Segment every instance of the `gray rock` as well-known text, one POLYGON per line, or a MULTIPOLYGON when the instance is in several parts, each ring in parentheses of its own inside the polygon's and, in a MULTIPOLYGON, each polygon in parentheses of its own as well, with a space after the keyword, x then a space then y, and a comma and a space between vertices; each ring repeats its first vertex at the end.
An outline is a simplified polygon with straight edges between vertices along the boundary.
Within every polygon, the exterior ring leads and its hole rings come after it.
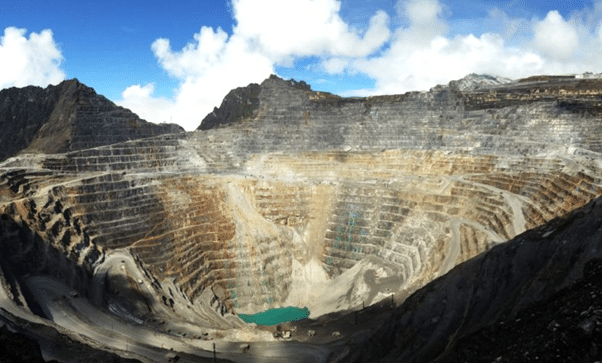
POLYGON ((0 162, 22 151, 44 153, 57 153, 85 149, 169 133, 179 133, 184 131, 180 126, 173 124, 153 124, 140 119, 137 115, 126 109, 115 104, 78 81, 75 79, 62 82, 55 86, 51 85, 46 88, 31 86, 20 88, 14 87, 0 90, 0 162))

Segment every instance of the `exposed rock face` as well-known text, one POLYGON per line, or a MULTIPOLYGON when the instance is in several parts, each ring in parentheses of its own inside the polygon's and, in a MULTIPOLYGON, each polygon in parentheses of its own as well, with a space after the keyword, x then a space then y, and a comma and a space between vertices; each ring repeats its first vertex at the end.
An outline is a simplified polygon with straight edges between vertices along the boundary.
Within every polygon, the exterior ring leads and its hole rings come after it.
POLYGON ((449 82, 449 87, 461 91, 474 91, 480 89, 486 89, 492 86, 502 85, 503 84, 509 83, 513 80, 507 78, 488 75, 484 74, 484 75, 475 74, 473 73, 459 80, 449 82))
POLYGON ((602 341, 602 302, 599 298, 602 294, 602 260, 592 260, 584 266, 582 279, 547 299, 536 303, 512 316, 504 316, 496 322, 480 329, 460 339, 457 345, 448 350, 438 362, 490 362, 498 360, 514 362, 521 361, 532 361, 593 362, 602 360, 602 351, 599 346, 602 341))
POLYGON ((45 362, 42 356, 39 345, 34 341, 16 333, 10 332, 6 327, 2 326, 0 329, 0 348, 2 348, 2 357, 0 357, 0 362, 4 363, 23 362, 35 362, 33 363, 45 362))
POLYGON ((246 87, 237 88, 229 92, 223 101, 219 109, 215 107, 212 112, 205 117, 197 130, 206 130, 223 125, 227 125, 238 121, 242 119, 255 116, 258 106, 259 101, 258 97, 261 87, 257 84, 251 84, 246 87))
POLYGON ((96 94, 94 90, 73 79, 43 89, 39 87, 12 88, 0 90, 0 144, 4 146, 0 151, 0 162, 24 149, 31 152, 57 153, 90 148, 141 138, 145 138, 162 134, 184 132, 182 128, 174 124, 157 125, 142 120, 132 112, 116 105, 104 97, 96 94))
MULTIPOLYGON (((171 336, 207 334, 212 339, 271 340, 259 331, 248 332, 235 313, 251 313, 285 305, 308 307, 322 332, 302 334, 304 343, 266 343, 261 350, 236 353, 221 345, 218 349, 228 359, 245 360, 243 354, 316 361, 384 358, 398 354, 418 360, 441 349, 452 333, 461 336, 511 310, 551 294, 577 277, 590 249, 567 235, 566 243, 525 242, 525 247, 504 247, 502 243, 569 213, 602 195, 602 124, 600 120, 602 82, 597 79, 543 77, 512 81, 472 76, 422 93, 349 99, 312 91, 307 85, 271 77, 260 84, 232 91, 195 133, 172 134, 54 155, 21 156, 0 164, 0 236, 2 283, 13 313, 26 310, 52 321, 67 334, 78 329, 61 318, 56 290, 73 289, 99 309, 140 325, 146 337, 162 331, 172 346, 198 356, 211 357, 210 347, 196 340, 182 345, 171 336), (441 314, 445 327, 410 350, 404 342, 426 336, 436 307, 429 296, 442 297, 447 288, 435 283, 408 299, 376 336, 389 351, 358 355, 349 349, 341 351, 341 341, 363 346, 368 333, 352 336, 349 329, 371 330, 391 313, 383 302, 391 299, 398 305, 415 292, 461 263, 487 251, 491 252, 459 266, 450 276, 463 290, 478 291, 478 295, 453 293, 441 314), (349 312, 369 305, 372 324, 326 332, 347 325, 349 312), (547 255, 572 273, 560 279, 544 261, 547 255), (491 278, 500 274, 508 277, 507 296, 498 294, 491 278), (473 308, 481 313, 468 320, 463 312, 477 298, 491 303, 473 308), (511 283, 528 291, 528 298, 517 299, 511 283), (509 259, 526 268, 517 270, 504 264, 509 259), (406 338, 401 326, 416 337, 406 338), (409 305, 416 315, 406 315, 409 305)), ((111 349, 125 349, 121 342, 88 337, 111 349)), ((155 358, 131 341, 128 349, 150 360, 155 358)), ((537 234, 544 241, 555 238, 558 227, 537 234)), ((113 317, 77 323, 98 328, 113 317)), ((74 314, 91 308, 74 302, 68 308, 74 314)), ((156 343, 149 337, 144 343, 151 346, 156 343)))
MULTIPOLYGON (((205 130, 234 123, 242 120, 256 117, 259 105, 259 94, 262 88, 257 84, 253 83, 245 87, 236 88, 227 94, 219 108, 215 107, 213 111, 204 118, 197 130, 205 130)), ((298 82, 293 80, 289 80, 289 85, 302 90, 310 91, 311 87, 302 81, 298 82)), ((269 79, 279 79, 273 75, 269 79)))
MULTIPOLYGON (((585 266, 590 262, 599 264, 602 256, 602 197, 564 218, 555 220, 542 227, 526 232, 507 243, 494 247, 489 251, 462 264, 417 292, 405 301, 371 339, 374 344, 366 344, 357 352, 359 356, 348 361, 411 362, 434 361, 441 356, 459 340, 478 329, 494 323, 515 321, 517 314, 535 302, 545 300, 561 290, 584 278, 585 266)), ((582 321, 590 317, 593 324, 589 335, 598 334, 600 325, 592 307, 590 314, 583 314, 582 321)), ((570 356, 554 359, 558 352, 554 351, 547 354, 555 361, 569 361, 570 356)), ((585 350, 572 352, 587 358, 591 344, 586 344, 585 350)), ((549 323, 554 320, 562 313, 558 307, 554 314, 547 317, 549 323)), ((535 359, 535 355, 529 357, 516 357, 511 361, 535 359)), ((589 303, 575 315, 588 309, 589 303)), ((505 357, 515 354, 511 351, 507 351, 505 357)), ((590 289, 594 296, 598 290, 590 289)), ((587 338, 586 333, 580 340, 587 338)))
POLYGON ((17 330, 26 330, 25 334, 16 332, 12 332, 5 326, 0 326, 0 346, 2 353, 0 356, 0 363, 14 363, 18 362, 39 363, 47 362, 50 363, 56 363, 66 361, 70 362, 95 363, 140 363, 139 360, 123 358, 118 355, 90 347, 89 345, 76 341, 52 332, 48 327, 42 326, 36 326, 26 322, 26 326, 22 328, 16 327, 17 330), (44 358, 41 352, 40 345, 45 346, 52 346, 52 358, 44 358), (33 338, 28 338, 28 335, 32 335, 34 331, 33 338), (36 341, 36 339, 41 339, 41 341, 36 341))

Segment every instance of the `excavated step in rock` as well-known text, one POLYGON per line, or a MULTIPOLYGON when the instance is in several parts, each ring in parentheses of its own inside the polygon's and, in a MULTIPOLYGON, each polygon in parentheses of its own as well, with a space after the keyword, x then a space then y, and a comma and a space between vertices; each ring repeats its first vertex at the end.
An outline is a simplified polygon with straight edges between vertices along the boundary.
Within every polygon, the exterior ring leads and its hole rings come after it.
MULTIPOLYGON (((506 313, 550 295, 579 277, 579 266, 600 253, 593 240, 559 233, 558 220, 576 221, 579 208, 589 205, 582 216, 598 212, 593 200, 602 196, 601 113, 602 80, 570 77, 511 80, 472 75, 422 93, 349 99, 310 90, 308 84, 271 77, 261 84, 233 90, 194 132, 166 134, 127 141, 121 137, 91 145, 84 131, 73 132, 68 149, 35 151, 32 146, 0 164, 0 262, 2 290, 0 304, 9 315, 44 324, 72 338, 119 354, 152 361, 162 360, 169 349, 194 357, 219 357, 236 361, 360 361, 402 356, 419 361, 436 357, 447 344, 506 313), (512 270, 518 286, 532 286, 527 298, 499 297, 495 289, 478 288, 478 299, 491 303, 478 320, 461 313, 471 304, 437 280, 454 278, 458 290, 469 291, 479 284, 501 284, 496 272, 517 257, 523 264, 535 263, 529 273, 512 270), (310 318, 272 326, 255 326, 239 318, 286 307, 306 310, 310 318), (446 322, 447 326, 418 346, 412 341, 428 335, 428 318, 446 322), (559 281, 552 265, 540 263, 544 252, 573 275, 559 281), (555 245, 529 243, 530 248, 515 247, 533 233, 555 245), (344 346, 368 347, 376 338, 385 351, 348 349, 344 346), (486 258, 489 270, 468 269, 486 258), (435 317, 435 300, 447 302, 435 317)), ((121 122, 128 110, 111 110, 103 102, 79 99, 77 114, 93 120, 97 113, 121 122)))

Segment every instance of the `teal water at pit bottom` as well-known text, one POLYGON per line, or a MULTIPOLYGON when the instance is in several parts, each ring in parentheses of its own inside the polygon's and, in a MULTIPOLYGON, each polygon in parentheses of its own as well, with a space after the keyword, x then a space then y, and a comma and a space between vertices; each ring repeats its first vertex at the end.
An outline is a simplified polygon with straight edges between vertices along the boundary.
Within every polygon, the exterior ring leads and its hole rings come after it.
POLYGON ((238 316, 247 323, 254 323, 258 325, 275 325, 286 322, 295 321, 307 318, 309 316, 310 312, 308 308, 288 307, 284 307, 280 308, 276 308, 253 314, 239 314, 238 316))

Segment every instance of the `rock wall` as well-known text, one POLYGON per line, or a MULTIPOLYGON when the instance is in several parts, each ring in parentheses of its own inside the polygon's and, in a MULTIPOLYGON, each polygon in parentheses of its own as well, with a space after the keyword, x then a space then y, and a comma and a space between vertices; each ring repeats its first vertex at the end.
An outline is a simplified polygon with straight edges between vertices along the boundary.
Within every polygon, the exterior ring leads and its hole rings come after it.
MULTIPOLYGON (((375 304, 394 294, 398 303, 452 268, 524 232, 566 215, 602 194, 600 98, 602 91, 600 80, 538 79, 510 82, 479 82, 464 80, 426 92, 364 98, 345 98, 318 92, 297 83, 271 77, 258 86, 235 91, 208 119, 207 130, 159 136, 53 155, 19 156, 0 164, 0 205, 3 258, 22 262, 26 252, 10 247, 25 235, 34 235, 47 245, 35 254, 58 253, 87 274, 94 274, 116 250, 131 256, 153 286, 153 293, 145 297, 153 313, 161 313, 153 301, 174 316, 221 328, 239 326, 234 313, 251 313, 285 305, 308 307, 313 317, 375 304), (253 112, 229 112, 228 107, 250 104, 253 112)), ((78 283, 58 275, 77 289, 78 283)))
MULTIPOLYGON (((588 89, 591 97, 596 89, 589 80, 587 86, 534 84, 546 97, 519 98, 506 83, 496 91, 478 91, 467 94, 443 86, 429 92, 348 100, 316 92, 273 77, 262 83, 257 114, 225 127, 202 132, 141 140, 48 157, 40 161, 40 171, 12 171, 3 175, 5 200, 28 198, 40 206, 47 205, 47 185, 53 185, 51 193, 69 213, 71 219, 46 228, 69 229, 52 237, 61 240, 67 254, 82 265, 86 251, 93 251, 89 265, 106 249, 129 248, 156 276, 173 278, 191 300, 208 288, 220 287, 229 306, 246 311, 284 304, 293 283, 293 258, 303 264, 317 259, 330 280, 346 272, 368 255, 399 266, 402 272, 397 288, 414 288, 450 270, 453 266, 521 233, 569 212, 602 193, 596 157, 600 130, 593 118, 574 114, 563 106, 571 90, 577 89, 575 99, 588 89), (504 98, 509 104, 490 109, 475 101, 494 92, 511 94, 515 99, 504 98), (56 179, 48 184, 47 175, 56 179)), ((20 217, 36 231, 43 227, 28 213, 20 217)), ((349 301, 340 305, 349 307, 362 301, 349 301)), ((521 83, 517 87, 521 92, 531 83, 521 83)))
MULTIPOLYGON (((482 327, 496 322, 513 321, 515 315, 535 302, 545 300, 584 277, 585 267, 590 261, 597 262, 602 255, 602 200, 598 198, 586 206, 541 228, 526 232, 506 244, 495 247, 486 253, 476 257, 454 269, 448 274, 432 282, 412 296, 391 314, 390 319, 371 337, 371 341, 347 356, 343 361, 350 362, 378 361, 383 362, 415 362, 436 361, 459 340, 482 327)), ((549 354, 559 360, 574 361, 574 356, 557 356, 557 351, 549 354)), ((590 347, 586 346, 587 351, 578 351, 578 355, 586 355, 590 347)), ((551 322, 556 317, 552 315, 546 318, 551 322)), ((516 355, 511 349, 505 355, 516 355)), ((572 338, 571 334, 565 334, 566 339, 572 338)), ((529 356, 521 359, 536 359, 529 356)))
POLYGON ((30 152, 55 153, 84 149, 163 134, 184 132, 182 128, 174 124, 166 124, 156 125, 142 120, 132 112, 116 105, 75 79, 64 81, 55 86, 51 85, 44 89, 33 86, 22 88, 8 88, 0 91, 0 142, 3 146, 0 155, 1 161, 25 149, 30 152))

